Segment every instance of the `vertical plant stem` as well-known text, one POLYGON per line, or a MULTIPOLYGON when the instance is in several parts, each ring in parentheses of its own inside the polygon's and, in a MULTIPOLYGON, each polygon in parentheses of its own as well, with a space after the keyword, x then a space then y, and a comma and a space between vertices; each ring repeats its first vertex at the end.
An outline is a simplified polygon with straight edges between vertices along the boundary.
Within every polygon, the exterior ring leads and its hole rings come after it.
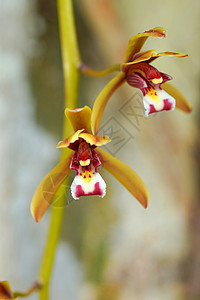
MULTIPOLYGON (((80 64, 80 60, 78 47, 77 42, 75 26, 74 20, 72 0, 57 0, 58 10, 58 14, 60 30, 60 36, 62 53, 63 69, 64 77, 65 99, 65 107, 74 108, 78 106, 79 76, 80 78, 78 67, 80 64)), ((55 207, 51 206, 51 215, 48 235, 39 272, 39 282, 41 282, 42 286, 40 290, 39 295, 40 300, 49 300, 49 284, 51 277, 55 256, 56 251, 61 229, 62 222, 64 213, 64 207, 55 207)), ((64 119, 63 132, 63 138, 69 135, 71 130, 68 126, 66 119, 64 119)), ((61 161, 65 156, 65 151, 62 151, 60 159, 61 161)))
MULTIPOLYGON (((78 46, 77 42, 75 24, 73 12, 73 0, 57 0, 58 6, 58 11, 60 31, 60 35, 62 54, 64 79, 65 97, 65 106, 72 109, 76 107, 78 103, 79 82, 80 74, 79 68, 80 62, 80 58, 78 46)), ((64 122, 64 131, 63 133, 65 137, 69 135, 69 129, 66 122, 64 122)))

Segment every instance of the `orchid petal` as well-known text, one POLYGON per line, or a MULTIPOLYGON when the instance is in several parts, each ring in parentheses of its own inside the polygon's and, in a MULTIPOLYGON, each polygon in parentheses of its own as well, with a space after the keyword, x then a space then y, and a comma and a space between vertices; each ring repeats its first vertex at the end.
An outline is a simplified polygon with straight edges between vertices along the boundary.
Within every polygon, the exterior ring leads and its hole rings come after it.
POLYGON ((101 137, 97 136, 87 133, 81 133, 80 132, 79 137, 82 138, 88 143, 92 146, 93 146, 93 145, 97 147, 100 146, 104 145, 110 142, 112 140, 107 136, 105 136, 101 137))
POLYGON ((172 52, 166 51, 168 52, 155 53, 157 52, 153 53, 153 54, 151 58, 149 59, 148 63, 149 63, 156 59, 160 57, 167 56, 171 56, 183 58, 188 57, 188 54, 177 52, 172 52))
POLYGON ((178 52, 174 52, 166 51, 167 52, 163 52, 156 54, 158 55, 154 55, 157 57, 164 56, 168 56, 183 57, 188 57, 188 54, 178 52))
POLYGON ((9 283, 6 281, 1 281, 0 284, 0 299, 12 299, 12 293, 9 283), (3 297, 4 296, 6 297, 3 297))
POLYGON ((31 211, 32 215, 36 222, 39 222, 42 218, 47 209, 51 203, 58 189, 62 183, 68 176, 71 172, 70 165, 72 159, 73 153, 70 151, 67 155, 67 157, 56 166, 53 170, 49 172, 45 178, 42 181, 38 187, 33 197, 31 205, 31 211))
POLYGON ((148 86, 145 80, 138 74, 133 72, 134 73, 130 73, 132 74, 128 75, 126 79, 128 84, 136 88, 138 88, 142 90, 148 87, 148 86))
POLYGON ((96 99, 93 106, 91 120, 92 127, 92 131, 95 135, 97 134, 99 129, 102 116, 107 103, 110 98, 119 86, 120 87, 125 80, 125 74, 122 72, 120 72, 107 84, 99 94, 96 99))
POLYGON ((141 62, 145 62, 148 61, 158 53, 154 50, 149 50, 147 51, 137 53, 133 56, 133 60, 130 62, 126 62, 121 64, 121 69, 124 73, 125 72, 129 71, 131 66, 141 62))
POLYGON ((74 130, 75 131, 79 130, 83 128, 85 129, 85 132, 90 132, 91 128, 91 111, 90 107, 86 106, 82 107, 84 108, 77 108, 72 110, 67 108, 65 110, 65 114, 72 126, 72 127, 74 130))
POLYGON ((127 62, 133 54, 134 54, 140 51, 144 44, 148 38, 149 37, 157 37, 162 38, 166 37, 166 33, 164 29, 161 27, 156 27, 152 29, 143 33, 140 33, 135 36, 132 37, 129 41, 128 46, 126 50, 125 58, 125 62, 127 62))
POLYGON ((133 56, 132 61, 123 63, 121 65, 121 69, 123 72, 127 72, 128 71, 131 69, 132 70, 131 66, 136 67, 134 66, 137 62, 138 63, 144 62, 149 63, 158 58, 164 56, 171 56, 180 57, 185 58, 183 57, 188 57, 188 55, 183 53, 175 52, 166 52, 158 53, 154 50, 150 50, 146 51, 137 53, 133 56))
POLYGON ((176 108, 177 108, 185 112, 186 113, 190 113, 192 111, 192 107, 191 105, 183 94, 177 89, 172 85, 168 83, 164 83, 162 86, 163 91, 164 90, 176 99, 176 108))
POLYGON ((82 130, 77 130, 73 135, 63 141, 60 141, 57 146, 56 148, 64 148, 69 147, 79 139, 80 133, 84 131, 84 129, 80 129, 82 130))
POLYGON ((103 167, 115 177, 134 197, 141 203, 144 208, 146 208, 148 204, 149 194, 149 192, 147 188, 141 179, 137 174, 135 171, 134 171, 127 165, 118 159, 100 149, 95 150, 99 156, 103 167))

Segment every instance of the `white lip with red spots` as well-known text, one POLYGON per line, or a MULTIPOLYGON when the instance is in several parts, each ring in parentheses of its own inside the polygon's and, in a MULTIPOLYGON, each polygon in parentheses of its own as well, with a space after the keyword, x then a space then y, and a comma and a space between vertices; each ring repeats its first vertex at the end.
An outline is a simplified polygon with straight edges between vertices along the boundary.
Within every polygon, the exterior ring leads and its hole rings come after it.
POLYGON ((94 166, 91 166, 90 171, 80 166, 79 170, 72 183, 71 188, 72 197, 76 200, 77 199, 81 196, 97 195, 101 197, 104 197, 106 193, 106 184, 100 174, 96 171, 95 170, 94 166))
POLYGON ((146 95, 143 96, 143 100, 145 111, 145 117, 148 117, 149 114, 162 111, 164 110, 169 111, 171 111, 175 109, 175 105, 176 103, 175 99, 166 92, 160 88, 155 88, 157 89, 150 88, 149 90, 148 88, 146 95))

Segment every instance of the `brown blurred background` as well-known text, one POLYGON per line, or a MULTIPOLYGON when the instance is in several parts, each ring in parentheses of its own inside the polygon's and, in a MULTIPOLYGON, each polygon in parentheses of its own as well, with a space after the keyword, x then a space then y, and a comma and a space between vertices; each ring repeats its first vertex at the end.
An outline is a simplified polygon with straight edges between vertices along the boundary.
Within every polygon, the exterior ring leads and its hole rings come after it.
MULTIPOLYGON (((200 64, 198 55, 200 50, 199 35, 200 2, 185 0, 166 1, 100 0, 75 0, 75 17, 82 60, 93 68, 100 69, 122 61, 129 38, 136 34, 157 26, 165 27, 168 37, 164 40, 150 38, 144 48, 160 51, 176 51, 189 53, 189 59, 165 58, 156 61, 154 65, 161 71, 174 76, 173 84, 187 96, 194 108, 191 114, 187 115, 177 110, 171 113, 164 112, 146 119, 142 116, 141 95, 139 91, 125 85, 112 97, 102 121, 101 133, 108 134, 111 129, 117 129, 119 141, 109 145, 108 151, 128 164, 141 176, 149 189, 151 197, 148 209, 144 210, 130 194, 113 178, 105 171, 101 172, 107 183, 107 196, 102 199, 97 197, 73 201, 67 208, 61 239, 56 258, 51 290, 52 299, 63 300, 195 300, 200 299, 200 212, 199 189, 199 78, 200 64)), ((39 225, 34 222, 29 211, 30 202, 35 189, 43 177, 55 164, 59 156, 59 150, 54 149, 62 135, 63 107, 63 83, 56 4, 54 0, 2 0, 0 12, 0 64, 1 68, 0 81, 0 161, 1 165, 0 182, 0 280, 9 280, 13 289, 24 290, 30 286, 37 274, 49 221, 49 212, 39 225)), ((98 79, 82 76, 79 103, 92 106, 93 102, 100 91, 113 75, 98 79)), ((35 294, 29 299, 37 299, 35 294)))

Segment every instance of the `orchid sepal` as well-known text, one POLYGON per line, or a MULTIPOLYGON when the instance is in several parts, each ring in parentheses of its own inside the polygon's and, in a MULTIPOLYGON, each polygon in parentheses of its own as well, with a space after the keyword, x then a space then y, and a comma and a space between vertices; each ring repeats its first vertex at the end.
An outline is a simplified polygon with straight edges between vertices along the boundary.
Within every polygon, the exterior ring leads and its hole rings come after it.
POLYGON ((91 120, 92 131, 95 135, 97 134, 99 129, 102 116, 107 103, 113 94, 125 81, 125 75, 123 72, 119 72, 103 89, 99 94, 96 99, 93 105, 91 120))
POLYGON ((73 154, 70 150, 67 155, 65 159, 63 160, 50 171, 42 181, 38 187, 33 197, 31 204, 31 211, 32 215, 36 222, 40 222, 47 209, 51 203, 54 197, 60 186, 63 182, 69 175, 71 172, 70 165, 73 154))
POLYGON ((102 166, 118 180, 142 205, 145 208, 147 208, 149 199, 149 192, 146 186, 141 179, 138 174, 127 165, 118 159, 109 154, 101 149, 97 149, 96 151, 101 160, 102 166))
POLYGON ((185 96, 176 88, 172 85, 168 83, 165 83, 162 85, 162 89, 166 91, 168 93, 175 98, 176 102, 176 108, 177 108, 186 113, 190 113, 192 111, 192 107, 191 105, 185 96))
POLYGON ((133 55, 138 52, 140 52, 141 49, 148 38, 151 37, 165 38, 166 36, 166 31, 161 27, 156 27, 154 28, 149 30, 142 33, 138 33, 138 34, 134 36, 130 39, 126 50, 125 59, 124 61, 126 62, 130 60, 132 55, 133 55))
POLYGON ((65 110, 65 114, 75 132, 78 130, 83 129, 87 132, 89 133, 91 129, 91 114, 92 112, 90 107, 89 106, 85 106, 82 108, 78 108, 72 109, 66 108, 65 110))

